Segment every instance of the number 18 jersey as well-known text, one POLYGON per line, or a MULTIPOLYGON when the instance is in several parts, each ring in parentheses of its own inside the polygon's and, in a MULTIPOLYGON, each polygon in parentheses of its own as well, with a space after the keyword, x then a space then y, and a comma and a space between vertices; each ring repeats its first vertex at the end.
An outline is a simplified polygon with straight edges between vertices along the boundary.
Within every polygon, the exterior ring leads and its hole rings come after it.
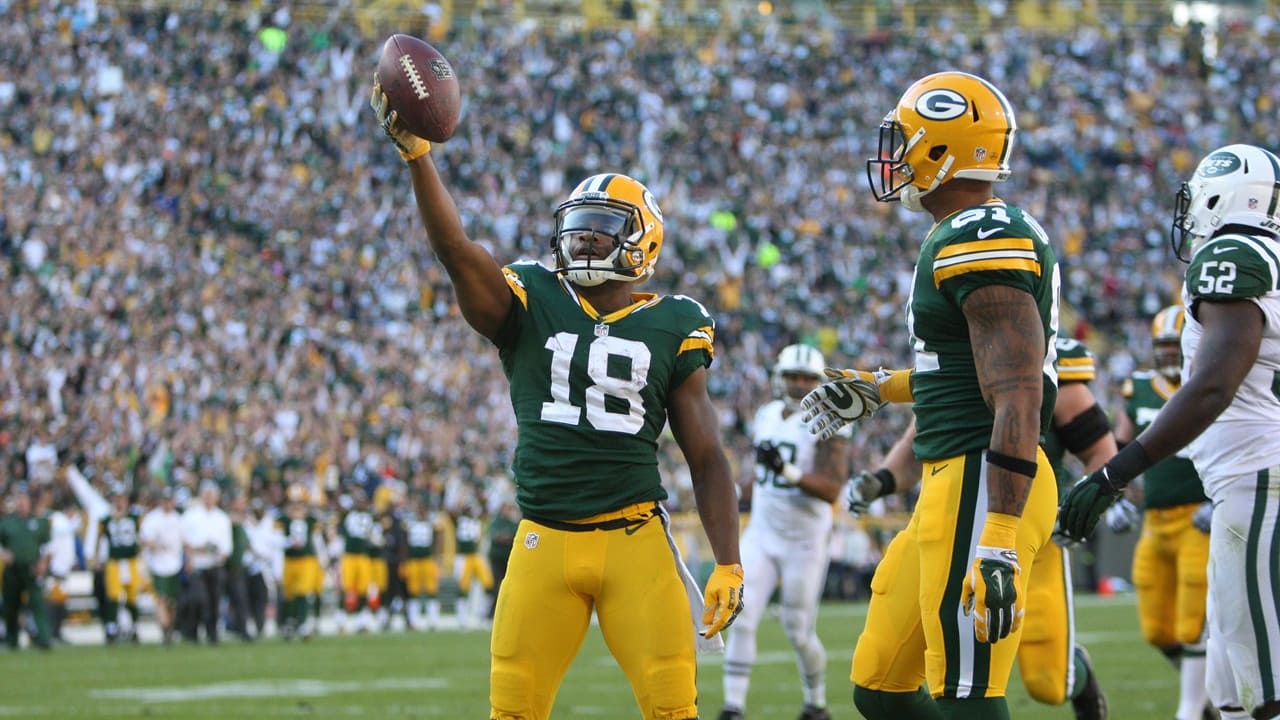
POLYGON ((565 279, 538 263, 521 261, 502 270, 515 299, 511 313, 495 340, 506 376, 519 433, 513 464, 519 507, 530 517, 551 520, 581 519, 644 501, 665 499, 657 464, 658 438, 666 424, 669 395, 694 371, 713 362, 714 321, 701 305, 688 297, 633 293, 634 304, 605 316, 599 316, 565 279))

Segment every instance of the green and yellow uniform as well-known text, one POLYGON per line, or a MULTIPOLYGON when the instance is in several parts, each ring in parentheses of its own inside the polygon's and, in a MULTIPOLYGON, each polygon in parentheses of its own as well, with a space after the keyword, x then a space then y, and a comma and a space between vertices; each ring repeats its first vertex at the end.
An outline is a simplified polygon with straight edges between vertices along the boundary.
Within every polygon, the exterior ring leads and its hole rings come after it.
POLYGON ((369 537, 372 530, 373 520, 372 515, 366 510, 353 509, 344 513, 339 524, 339 530, 343 543, 343 551, 340 568, 343 596, 343 607, 349 612, 353 612, 364 606, 372 581, 372 571, 369 555, 369 537))
MULTIPOLYGON (((1069 552, 1052 542, 1045 545, 1036 557, 1027 577, 1027 601, 1021 641, 1018 653, 1018 663, 1023 682, 1030 696, 1043 704, 1057 705, 1065 702, 1086 678, 1080 676, 1074 658, 1074 616, 1069 552)), ((1059 337, 1056 341, 1056 366, 1060 388, 1072 383, 1090 384, 1096 377, 1096 363, 1092 354, 1084 344, 1073 339, 1059 337)), ((1068 449, 1056 420, 1047 431, 1042 446, 1056 478, 1059 500, 1063 497, 1077 478, 1065 463, 1068 449)), ((1095 434, 1075 440, 1086 448, 1111 431, 1106 425, 1095 429, 1095 434)))
MULTIPOLYGON (((935 225, 924 242, 915 270, 907 320, 916 357, 911 379, 917 433, 912 450, 924 462, 920 498, 907 528, 894 538, 875 574, 866 625, 855 650, 851 680, 860 687, 873 691, 911 693, 925 684, 936 698, 1003 698, 1020 639, 1019 631, 993 645, 976 642, 972 617, 961 613, 961 592, 987 512, 987 476, 983 452, 990 444, 995 415, 982 396, 963 303, 974 290, 994 284, 1025 290, 1036 302, 1045 338, 1041 434, 1049 428, 1056 395, 1054 344, 1057 328, 1059 274, 1053 251, 1038 224, 1023 211, 996 199, 950 215, 935 225)), ((1015 551, 1023 568, 1031 567, 1052 533, 1058 496, 1052 470, 1042 451, 1037 451, 1037 470, 1017 531, 1015 551)), ((1018 594, 1025 594, 1028 574, 1023 572, 1018 594)))
POLYGON ((313 539, 319 520, 311 514, 295 516, 283 516, 276 521, 285 539, 282 585, 284 602, 285 624, 291 629, 296 629, 306 621, 310 598, 320 595, 323 589, 323 573, 313 539))
MULTIPOLYGON (((1201 641, 1204 629, 1208 583, 1207 572, 1210 547, 1209 535, 1193 527, 1192 516, 1206 498, 1199 476, 1191 460, 1176 455, 1167 458, 1146 471, 1143 476, 1143 531, 1135 549, 1132 572, 1143 635, 1150 644, 1163 648, 1198 645, 1201 641)), ((1124 384, 1125 410, 1139 435, 1148 427, 1180 385, 1153 371, 1141 371, 1133 374, 1124 384)))
POLYGON ((487 559, 480 551, 481 541, 483 534, 483 522, 479 517, 465 514, 459 516, 456 521, 456 541, 455 574, 458 580, 460 590, 464 593, 468 592, 473 581, 478 581, 486 592, 492 590, 494 583, 492 572, 487 559))
POLYGON ((668 398, 691 374, 712 363, 714 322, 702 306, 688 297, 633 293, 634 304, 603 317, 555 272, 535 263, 516 263, 503 269, 515 302, 496 339, 520 433, 513 463, 518 503, 525 516, 497 602, 493 629, 490 702, 495 716, 547 718, 561 680, 584 637, 594 608, 607 643, 632 685, 645 718, 696 716, 695 651, 691 610, 664 522, 649 522, 661 513, 656 503, 666 498, 657 466, 657 441, 666 423, 668 398))
POLYGON ((130 512, 120 515, 112 514, 102 518, 99 524, 99 536, 107 542, 107 559, 104 569, 104 578, 108 603, 111 607, 107 608, 106 617, 115 618, 115 605, 121 601, 131 606, 136 604, 138 592, 142 585, 142 578, 138 571, 140 518, 137 514, 130 512))
POLYGON ((435 526, 431 519, 415 516, 405 522, 406 541, 406 559, 400 567, 409 595, 415 598, 425 597, 429 598, 437 595, 439 583, 439 569, 434 556, 435 550, 435 526))
POLYGON ((370 589, 367 594, 371 601, 376 596, 381 603, 381 596, 386 593, 388 585, 388 568, 385 556, 385 539, 386 527, 381 518, 373 518, 370 527, 366 551, 369 567, 370 589))

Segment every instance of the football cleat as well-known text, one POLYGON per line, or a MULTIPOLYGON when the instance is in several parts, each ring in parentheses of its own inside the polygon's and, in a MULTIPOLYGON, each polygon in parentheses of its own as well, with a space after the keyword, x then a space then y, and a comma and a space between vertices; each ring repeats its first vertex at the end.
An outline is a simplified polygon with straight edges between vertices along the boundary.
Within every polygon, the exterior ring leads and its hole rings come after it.
POLYGON ((832 720, 832 717, 827 708, 805 704, 796 720, 832 720))
POLYGON ((1097 680, 1097 674, 1093 666, 1088 652, 1081 646, 1077 645, 1074 649, 1075 654, 1087 669, 1088 679, 1085 688, 1075 697, 1071 701, 1076 720, 1105 720, 1109 717, 1107 700, 1097 680))
POLYGON ((724 706, 717 717, 717 720, 744 720, 745 716, 741 710, 724 706))

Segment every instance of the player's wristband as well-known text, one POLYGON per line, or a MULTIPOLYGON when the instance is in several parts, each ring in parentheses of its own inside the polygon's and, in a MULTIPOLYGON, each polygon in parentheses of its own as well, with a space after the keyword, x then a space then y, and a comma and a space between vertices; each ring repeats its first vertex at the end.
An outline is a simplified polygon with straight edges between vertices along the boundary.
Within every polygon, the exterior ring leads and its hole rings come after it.
POLYGON ((430 141, 422 140, 422 142, 414 152, 407 152, 397 144, 397 150, 401 158, 406 162, 411 162, 429 153, 431 146, 430 141))
POLYGON ((876 384, 882 401, 893 403, 909 403, 914 401, 910 383, 911 370, 884 370, 883 368, 875 372, 863 371, 855 371, 860 379, 876 384))
POLYGON ((880 491, 878 497, 883 497, 892 494, 896 491, 896 477, 890 469, 886 468, 882 468, 871 473, 880 481, 880 491))
POLYGON ((1106 476, 1108 481, 1118 490, 1124 487, 1133 479, 1151 467, 1152 463, 1145 449, 1137 439, 1129 443, 1106 463, 1106 476))
POLYGON ((1037 471, 1037 463, 1001 453, 988 448, 985 454, 985 459, 987 463, 1011 472, 1031 478, 1035 478, 1037 471))
POLYGON ((780 475, 793 485, 798 484, 804 473, 795 465, 791 463, 785 463, 780 473, 780 475))
POLYGON ((1016 534, 1021 519, 1017 516, 994 512, 988 512, 979 540, 978 545, 986 547, 1009 549, 1016 549, 1016 534))

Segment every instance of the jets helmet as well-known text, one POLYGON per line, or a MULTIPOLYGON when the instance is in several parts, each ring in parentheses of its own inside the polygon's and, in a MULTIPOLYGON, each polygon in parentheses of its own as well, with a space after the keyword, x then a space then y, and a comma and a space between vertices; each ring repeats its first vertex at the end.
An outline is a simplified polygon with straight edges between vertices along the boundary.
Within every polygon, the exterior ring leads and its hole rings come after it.
POLYGON ((771 375, 772 388, 776 397, 782 399, 789 410, 794 411, 799 410, 801 397, 793 397, 788 393, 784 374, 795 374, 813 377, 820 382, 824 377, 825 360, 821 352, 815 348, 802 344, 793 344, 785 347, 780 351, 771 375))
POLYGON ((1182 362, 1181 337, 1185 321, 1185 309, 1180 305, 1171 305, 1158 312, 1152 322, 1153 361, 1158 372, 1173 381, 1180 377, 1182 362))
POLYGON ((607 173, 593 176, 581 182, 555 211, 556 228, 551 243, 557 269, 577 285, 594 286, 609 280, 632 282, 643 280, 652 274, 663 243, 663 217, 653 196, 643 184, 628 175, 607 173), (575 240, 593 241, 598 237, 610 238, 614 249, 601 259, 584 252, 585 246, 575 240))
POLYGON ((1257 227, 1273 234, 1280 234, 1280 162, 1275 154, 1256 146, 1244 144, 1234 144, 1219 148, 1201 160, 1189 181, 1183 183, 1176 196, 1171 242, 1176 256, 1184 262, 1189 262, 1191 251, 1224 226, 1235 224, 1257 227))
POLYGON ((932 74, 912 84, 880 125, 878 155, 867 161, 868 181, 877 200, 885 202, 899 200, 911 211, 923 211, 920 199, 951 179, 966 178, 994 182, 1007 180, 1011 173, 1009 165, 1016 123, 1012 108, 1002 92, 986 80, 971 74, 951 71, 932 74))

